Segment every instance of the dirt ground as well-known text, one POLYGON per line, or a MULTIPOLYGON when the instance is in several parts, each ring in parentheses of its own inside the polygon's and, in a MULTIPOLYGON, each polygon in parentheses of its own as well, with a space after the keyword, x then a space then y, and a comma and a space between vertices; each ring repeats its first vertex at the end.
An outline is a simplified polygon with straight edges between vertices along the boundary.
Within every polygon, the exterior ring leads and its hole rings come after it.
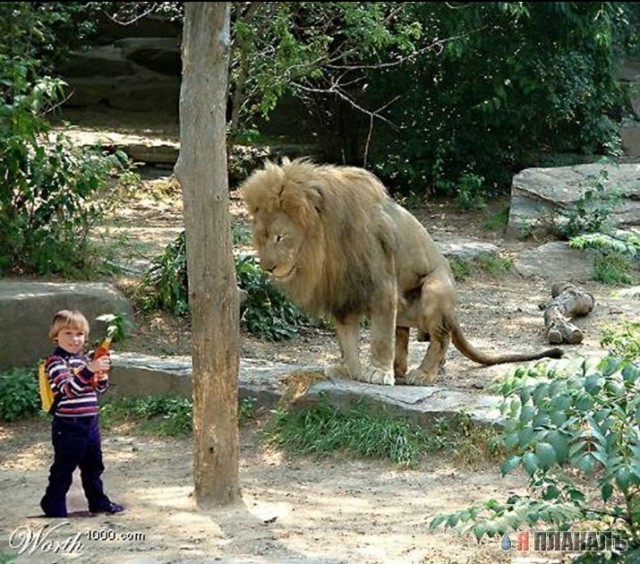
MULTIPOLYGON (((114 500, 127 506, 126 513, 116 516, 75 515, 62 521, 42 518, 38 504, 45 487, 51 452, 47 419, 23 423, 0 424, 0 561, 21 551, 18 562, 204 562, 449 563, 482 564, 518 561, 519 554, 504 554, 497 538, 478 545, 472 537, 429 530, 428 525, 434 514, 460 509, 492 497, 504 501, 512 492, 524 493, 525 477, 520 473, 501 478, 495 464, 462 465, 446 454, 424 460, 418 469, 405 470, 383 461, 359 459, 342 453, 326 459, 290 457, 261 443, 259 432, 263 419, 241 428, 240 504, 209 511, 197 508, 193 497, 192 448, 190 439, 157 439, 137 434, 135 428, 116 428, 103 432, 106 490, 114 500)), ((550 284, 543 279, 524 279, 512 271, 496 277, 479 270, 459 284, 459 320, 471 341, 485 351, 545 348, 542 313, 537 305, 550 300, 550 284)), ((178 194, 166 188, 166 181, 147 181, 145 192, 121 208, 104 233, 131 243, 130 257, 146 257, 172 239, 182 226, 178 194)), ((529 244, 503 240, 500 231, 483 229, 482 222, 508 204, 504 201, 483 212, 460 212, 449 204, 433 202, 415 211, 437 240, 464 236, 496 243, 510 257, 529 244)), ((292 343, 267 343, 243 334, 241 356, 304 364, 335 360, 338 351, 331 330, 308 330, 292 343)), ((167 316, 139 314, 137 328, 122 349, 159 354, 190 354, 190 340, 187 322, 167 316)), ((597 308, 578 323, 587 334, 584 344, 566 348, 570 356, 598 352, 601 326, 629 316, 629 301, 616 296, 613 288, 593 283, 582 285, 596 296, 597 308)), ((487 392, 489 385, 512 367, 479 368, 451 348, 441 384, 453 388, 487 392)), ((87 510, 77 477, 69 496, 69 511, 81 512, 87 510)), ((125 292, 131 289, 136 279, 123 277, 115 281, 125 292)), ((242 220, 242 208, 234 196, 233 213, 242 220)), ((424 351, 413 342, 412 360, 424 351)))

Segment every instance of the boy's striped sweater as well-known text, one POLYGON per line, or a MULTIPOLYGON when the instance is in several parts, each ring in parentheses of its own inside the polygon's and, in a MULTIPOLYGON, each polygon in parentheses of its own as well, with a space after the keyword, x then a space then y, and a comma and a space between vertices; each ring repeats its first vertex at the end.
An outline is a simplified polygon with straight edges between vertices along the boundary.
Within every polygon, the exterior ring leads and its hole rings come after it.
POLYGON ((58 346, 53 353, 45 362, 45 369, 54 394, 58 397, 54 415, 61 417, 93 416, 98 413, 99 409, 97 397, 97 393, 103 393, 108 387, 108 380, 98 383, 94 383, 94 374, 86 368, 89 358, 84 354, 71 354, 58 346))

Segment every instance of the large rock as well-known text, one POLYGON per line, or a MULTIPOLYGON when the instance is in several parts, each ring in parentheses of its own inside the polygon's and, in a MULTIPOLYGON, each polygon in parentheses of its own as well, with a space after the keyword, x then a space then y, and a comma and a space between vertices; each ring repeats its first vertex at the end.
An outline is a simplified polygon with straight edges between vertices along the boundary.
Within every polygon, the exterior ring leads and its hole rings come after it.
MULTIPOLYGON (((306 390, 302 389, 296 397, 286 396, 296 406, 300 407, 326 400, 338 408, 345 409, 354 401, 363 400, 373 407, 388 409, 391 413, 407 417, 419 425, 430 426, 436 418, 455 419, 461 411, 467 412, 474 423, 482 425, 498 425, 502 422, 499 410, 500 396, 482 395, 447 389, 436 386, 421 387, 415 386, 381 386, 346 380, 323 380, 321 366, 300 366, 247 359, 240 359, 238 382, 239 399, 247 398, 252 400, 256 408, 273 408, 286 394, 288 378, 298 375, 307 376, 317 374, 318 381, 312 381, 306 390)), ((156 357, 134 353, 119 353, 114 350, 109 392, 114 398, 165 395, 192 398, 191 366, 191 357, 156 357)))
POLYGON ((67 283, 33 282, 2 280, 0 284, 0 309, 3 321, 0 325, 0 370, 4 370, 17 366, 30 366, 52 351, 53 343, 47 338, 52 316, 61 309, 77 309, 83 312, 90 324, 92 330, 90 341, 104 337, 106 326, 102 323, 96 321, 96 317, 103 314, 126 314, 129 320, 133 322, 133 310, 127 299, 111 285, 103 283, 67 283))
POLYGON ((613 227, 631 227, 640 225, 640 164, 605 165, 601 164, 584 164, 582 165, 547 168, 532 168, 523 170, 513 178, 511 196, 511 202, 507 235, 520 238, 533 234, 544 236, 552 233, 555 225, 562 221, 561 210, 573 210, 589 189, 597 196, 601 195, 595 188, 595 183, 603 169, 609 176, 604 185, 604 196, 616 196, 618 200, 610 216, 613 227))

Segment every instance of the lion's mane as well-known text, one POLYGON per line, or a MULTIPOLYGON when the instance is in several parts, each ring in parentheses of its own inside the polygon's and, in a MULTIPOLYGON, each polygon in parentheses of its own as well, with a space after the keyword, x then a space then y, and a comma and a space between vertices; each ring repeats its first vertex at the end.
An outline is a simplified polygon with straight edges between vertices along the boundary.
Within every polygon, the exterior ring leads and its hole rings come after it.
POLYGON ((298 257, 296 274, 293 278, 279 285, 286 295, 300 306, 318 314, 329 313, 338 318, 351 313, 364 313, 370 302, 370 294, 380 277, 394 276, 388 267, 395 245, 394 234, 384 207, 390 200, 385 188, 375 176, 360 168, 317 165, 305 159, 290 161, 285 159, 281 166, 268 161, 263 169, 254 173, 240 188, 250 214, 255 218, 283 212, 303 229, 304 237, 298 257))

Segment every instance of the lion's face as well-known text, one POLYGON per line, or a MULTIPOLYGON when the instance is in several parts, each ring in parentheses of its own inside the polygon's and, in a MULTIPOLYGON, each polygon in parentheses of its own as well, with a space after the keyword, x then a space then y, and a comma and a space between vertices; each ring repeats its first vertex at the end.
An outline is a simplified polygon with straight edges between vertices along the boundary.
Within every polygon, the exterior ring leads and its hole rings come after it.
POLYGON ((254 243, 259 255, 261 268, 267 272, 275 282, 284 283, 294 278, 300 266, 298 259, 301 246, 304 240, 304 233, 301 227, 294 222, 289 216, 281 211, 273 213, 258 213, 253 220, 253 231, 254 243))

